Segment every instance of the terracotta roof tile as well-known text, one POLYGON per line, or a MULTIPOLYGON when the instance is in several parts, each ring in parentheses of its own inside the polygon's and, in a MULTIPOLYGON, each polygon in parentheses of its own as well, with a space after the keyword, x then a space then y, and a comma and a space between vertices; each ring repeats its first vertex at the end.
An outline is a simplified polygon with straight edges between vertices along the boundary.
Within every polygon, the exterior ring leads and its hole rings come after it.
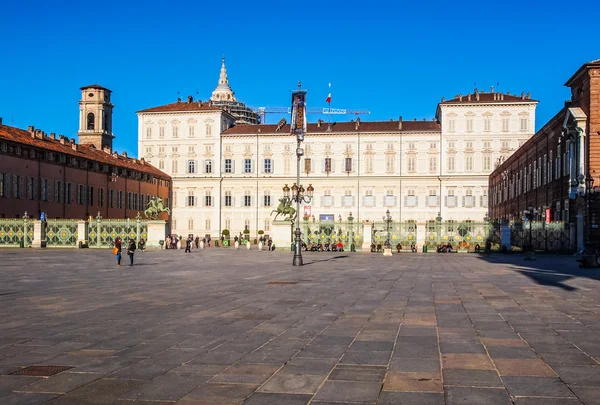
MULTIPOLYGON (((358 130, 356 128, 356 122, 352 121, 348 122, 339 122, 331 124, 331 133, 350 133, 359 131, 362 132, 399 132, 399 121, 361 121, 358 130)), ((223 135, 234 135, 255 134, 259 132, 270 134, 290 134, 290 125, 286 124, 277 131, 278 124, 260 124, 258 125, 237 125, 225 131, 223 135)), ((437 121, 402 121, 402 132, 413 131, 440 131, 441 127, 437 121)), ((321 123, 320 127, 315 123, 308 123, 307 130, 308 133, 328 133, 328 123, 321 123)))
POLYGON ((439 103, 442 104, 463 104, 470 103, 474 104, 481 103, 496 103, 519 102, 539 102, 527 97, 527 95, 520 96, 501 93, 486 93, 479 92, 479 101, 476 94, 458 95, 451 99, 445 100, 439 103))
POLYGON ((113 92, 112 91, 98 84, 92 84, 90 85, 84 86, 80 88, 80 90, 89 89, 87 88, 92 88, 96 89, 105 90, 109 92, 113 92))
POLYGON ((37 148, 43 150, 50 151, 101 163, 124 168, 152 175, 159 178, 166 179, 170 178, 168 175, 149 164, 140 160, 119 155, 115 156, 106 152, 97 149, 90 145, 83 145, 77 144, 77 150, 73 149, 72 145, 67 139, 64 145, 59 141, 43 135, 41 139, 38 137, 33 137, 29 131, 4 125, 0 125, 0 140, 4 140, 19 144, 37 148))
POLYGON ((145 109, 137 111, 138 113, 157 112, 176 112, 199 111, 218 111, 223 110, 223 107, 214 106, 210 103, 204 103, 197 101, 187 102, 179 101, 174 103, 145 109))

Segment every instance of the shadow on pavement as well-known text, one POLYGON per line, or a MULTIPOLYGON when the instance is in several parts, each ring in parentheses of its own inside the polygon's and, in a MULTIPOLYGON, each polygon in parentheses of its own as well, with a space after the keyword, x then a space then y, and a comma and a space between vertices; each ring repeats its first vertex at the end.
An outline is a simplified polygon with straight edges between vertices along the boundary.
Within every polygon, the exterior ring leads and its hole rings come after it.
POLYGON ((336 256, 325 259, 317 260, 313 260, 309 262, 304 264, 305 265, 310 265, 315 263, 324 262, 330 261, 338 259, 343 259, 349 257, 348 255, 343 255, 339 256, 336 256))

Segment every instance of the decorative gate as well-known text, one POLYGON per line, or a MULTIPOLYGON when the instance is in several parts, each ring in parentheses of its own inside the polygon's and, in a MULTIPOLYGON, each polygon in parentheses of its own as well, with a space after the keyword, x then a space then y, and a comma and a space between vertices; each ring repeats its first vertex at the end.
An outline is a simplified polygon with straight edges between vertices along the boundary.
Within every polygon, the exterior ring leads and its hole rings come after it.
POLYGON ((474 251, 477 245, 483 250, 487 239, 491 234, 491 225, 487 222, 474 222, 466 221, 462 222, 446 221, 428 221, 426 224, 426 238, 425 243, 428 247, 428 252, 435 252, 438 245, 446 245, 450 244, 454 250, 467 252, 474 251))
POLYGON ((349 216, 347 222, 335 221, 320 222, 310 221, 306 218, 301 223, 303 234, 303 238, 308 247, 312 243, 336 243, 341 242, 345 250, 350 250, 353 243, 356 250, 360 250, 363 242, 363 229, 362 224, 353 222, 353 217, 349 216))
POLYGON ((104 220, 99 214, 94 221, 89 221, 87 225, 88 241, 89 248, 107 248, 111 247, 117 237, 120 237, 124 242, 131 238, 135 240, 137 245, 141 237, 147 241, 147 221, 142 220, 139 212, 135 219, 117 220, 104 220))
POLYGON ((33 224, 26 215, 20 219, 0 219, 0 247, 19 247, 22 241, 25 247, 31 246, 31 244, 33 237, 33 224))
POLYGON ((518 222, 511 224, 511 245, 513 248, 517 247, 523 249, 531 240, 534 250, 540 251, 561 253, 565 252, 569 252, 571 248, 570 241, 569 224, 561 221, 553 221, 549 223, 545 223, 545 221, 532 221, 531 223, 527 222, 518 222))
POLYGON ((397 249, 399 243, 401 249, 405 250, 410 249, 411 245, 417 241, 417 226, 416 222, 396 222, 390 221, 389 226, 387 222, 374 222, 372 230, 372 240, 375 245, 381 244, 383 248, 388 239, 392 249, 397 249))
POLYGON ((78 231, 77 220, 61 219, 51 219, 46 222, 46 247, 74 247, 77 245, 78 235, 78 231))

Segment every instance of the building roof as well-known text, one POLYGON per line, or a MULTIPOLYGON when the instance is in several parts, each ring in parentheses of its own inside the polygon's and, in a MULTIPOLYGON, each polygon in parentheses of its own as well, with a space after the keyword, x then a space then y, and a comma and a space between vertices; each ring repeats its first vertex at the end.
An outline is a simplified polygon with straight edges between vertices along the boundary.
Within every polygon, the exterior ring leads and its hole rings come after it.
POLYGON ((522 93, 520 96, 507 93, 489 92, 490 93, 480 92, 476 89, 476 93, 464 95, 460 94, 448 100, 443 99, 440 103, 444 105, 449 104, 484 104, 493 103, 522 102, 533 102, 537 103, 538 101, 530 98, 530 93, 522 93))
MULTIPOLYGON (((308 133, 341 133, 364 132, 391 132, 440 131, 442 126, 436 121, 402 121, 402 129, 399 129, 400 121, 396 120, 390 121, 364 121, 337 122, 331 124, 331 131, 328 131, 328 123, 324 122, 319 125, 318 123, 308 123, 307 130, 308 133), (358 122, 358 129, 356 126, 358 122)), ((290 124, 283 125, 277 132, 278 124, 260 124, 258 125, 237 125, 225 131, 223 135, 239 135, 263 133, 270 134, 290 134, 290 124)))
POLYGON ((98 89, 103 90, 110 92, 113 92, 107 88, 104 87, 98 84, 92 84, 90 85, 84 86, 80 88, 80 90, 84 90, 90 88, 98 89))
POLYGON ((599 68, 600 66, 600 59, 596 59, 583 64, 567 81, 564 85, 568 87, 570 87, 574 80, 580 76, 583 71, 589 68, 599 68))
POLYGON ((204 103, 200 101, 194 101, 189 99, 185 103, 180 100, 174 103, 164 105, 145 109, 137 111, 137 113, 162 112, 183 112, 206 111, 224 111, 223 107, 215 106, 210 103, 204 103))
POLYGON ((148 174, 160 178, 169 179, 169 176, 143 160, 123 156, 116 153, 111 153, 100 150, 91 145, 84 145, 76 144, 76 149, 73 148, 73 144, 66 138, 62 144, 60 139, 54 139, 45 135, 41 130, 34 130, 30 131, 0 124, 0 141, 3 140, 44 150, 67 155, 100 163, 124 168, 148 174))

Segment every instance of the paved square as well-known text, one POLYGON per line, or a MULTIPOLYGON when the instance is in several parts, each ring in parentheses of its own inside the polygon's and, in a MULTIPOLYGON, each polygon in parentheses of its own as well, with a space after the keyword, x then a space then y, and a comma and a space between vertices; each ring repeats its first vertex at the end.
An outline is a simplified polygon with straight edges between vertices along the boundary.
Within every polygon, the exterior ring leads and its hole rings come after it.
POLYGON ((185 254, 181 251, 154 251, 136 254, 136 266, 116 267, 110 251, 84 250, 0 250, 0 404, 100 405, 233 404, 265 405, 386 404, 489 404, 600 404, 600 270, 579 269, 571 256, 538 256, 536 261, 524 261, 521 255, 425 254, 400 254, 389 258, 374 254, 308 253, 303 268, 291 267, 291 253, 212 249, 185 254), (73 366, 51 377, 9 375, 30 365, 73 366))

